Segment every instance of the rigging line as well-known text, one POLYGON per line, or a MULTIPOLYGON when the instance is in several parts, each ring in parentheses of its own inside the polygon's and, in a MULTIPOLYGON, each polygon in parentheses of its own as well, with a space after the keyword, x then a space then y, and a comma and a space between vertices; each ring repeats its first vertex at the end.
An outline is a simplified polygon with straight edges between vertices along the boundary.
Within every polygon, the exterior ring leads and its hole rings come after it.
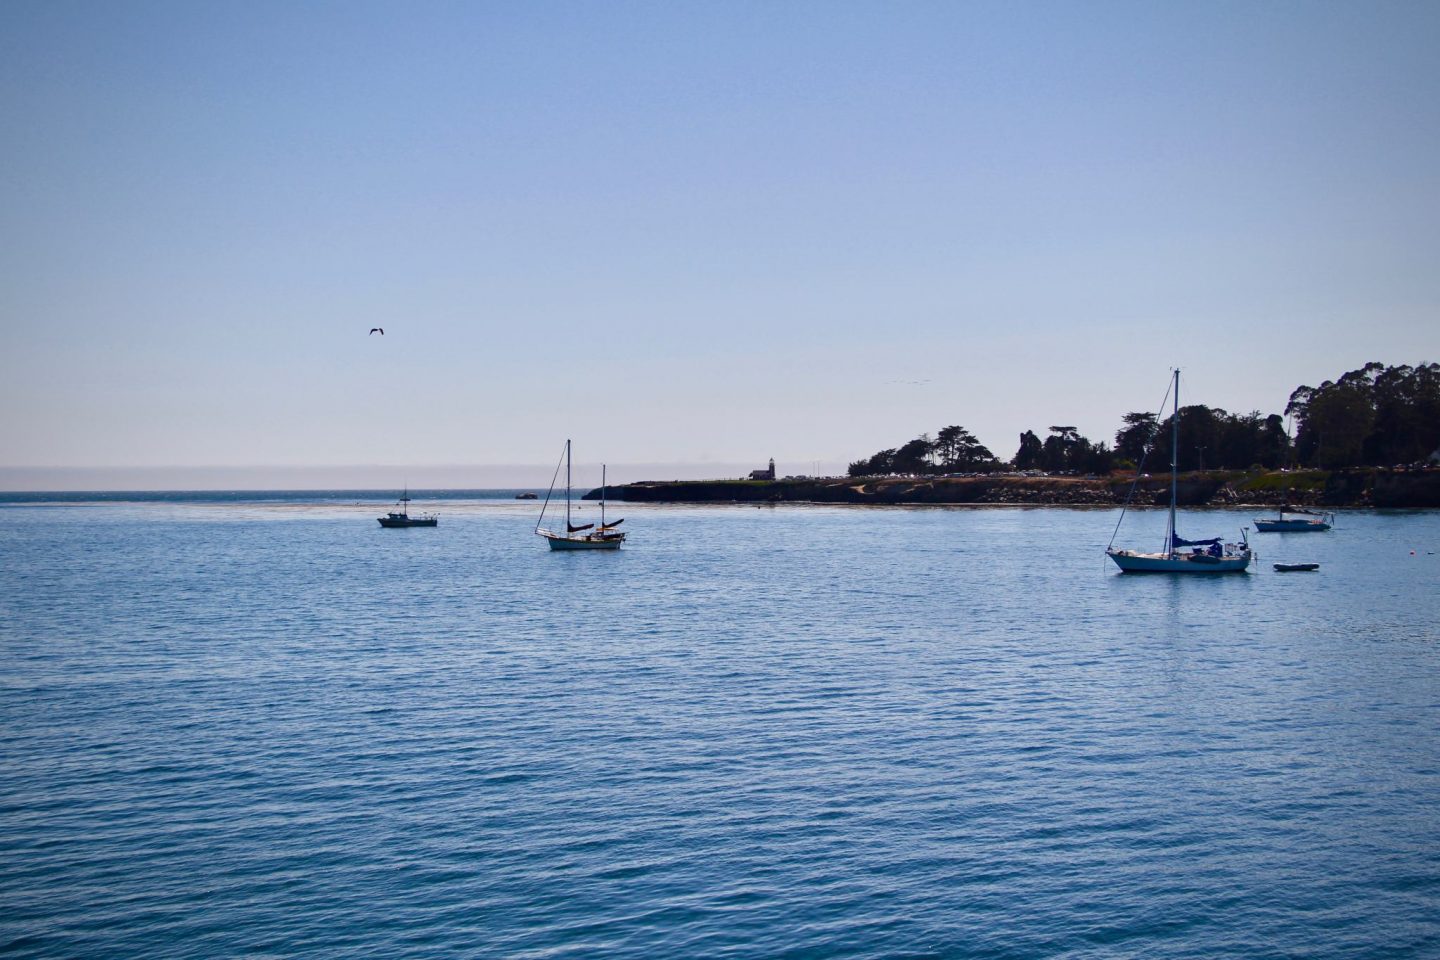
MULTIPOLYGON (((1118 519, 1107 547, 1107 551, 1113 546, 1113 542, 1130 504, 1139 480, 1142 476, 1145 463, 1154 447, 1153 443, 1148 445, 1143 452, 1122 508, 1121 514, 1118 519)), ((1158 409, 1163 412, 1165 404, 1169 401, 1174 379, 1173 375, 1167 382, 1167 390, 1158 409)))
POLYGON ((553 492, 559 469, 565 458, 564 452, 562 452, 560 459, 557 463, 550 486, 548 490, 539 516, 534 531, 538 533, 553 492))

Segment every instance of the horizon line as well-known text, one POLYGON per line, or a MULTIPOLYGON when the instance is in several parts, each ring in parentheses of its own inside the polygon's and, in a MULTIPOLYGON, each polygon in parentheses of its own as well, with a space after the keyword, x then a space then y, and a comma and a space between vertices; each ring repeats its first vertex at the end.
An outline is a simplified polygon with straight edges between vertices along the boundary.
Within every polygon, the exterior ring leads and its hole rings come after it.
MULTIPOLYGON (((557 470, 553 464, 414 464, 402 466, 381 464, 322 465, 0 466, 0 491, 12 493, 68 492, 177 492, 215 490, 387 490, 405 485, 428 490, 490 490, 546 488, 557 470)), ((760 461, 662 461, 618 463, 594 462, 575 463, 576 485, 599 486, 601 467, 607 467, 611 485, 650 480, 734 479, 766 465, 760 461)), ((814 458, 790 461, 783 470, 784 475, 843 475, 847 462, 814 458)))

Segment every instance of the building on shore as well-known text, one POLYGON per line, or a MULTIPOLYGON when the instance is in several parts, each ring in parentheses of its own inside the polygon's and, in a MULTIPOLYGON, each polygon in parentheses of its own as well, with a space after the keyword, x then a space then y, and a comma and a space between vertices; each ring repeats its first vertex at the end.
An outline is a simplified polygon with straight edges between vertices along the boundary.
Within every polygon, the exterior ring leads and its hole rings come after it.
POLYGON ((772 481, 776 478, 775 461, 770 457, 768 468, 751 471, 748 479, 753 480, 768 480, 772 481))

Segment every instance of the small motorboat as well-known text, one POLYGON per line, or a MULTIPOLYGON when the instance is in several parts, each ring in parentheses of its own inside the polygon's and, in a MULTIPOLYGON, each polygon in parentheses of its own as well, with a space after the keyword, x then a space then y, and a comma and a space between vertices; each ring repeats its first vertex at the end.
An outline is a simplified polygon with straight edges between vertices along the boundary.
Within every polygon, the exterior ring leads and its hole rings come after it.
POLYGON ((1319 569, 1320 564, 1315 562, 1289 563, 1283 563, 1277 562, 1273 564, 1275 572, 1311 572, 1319 569))

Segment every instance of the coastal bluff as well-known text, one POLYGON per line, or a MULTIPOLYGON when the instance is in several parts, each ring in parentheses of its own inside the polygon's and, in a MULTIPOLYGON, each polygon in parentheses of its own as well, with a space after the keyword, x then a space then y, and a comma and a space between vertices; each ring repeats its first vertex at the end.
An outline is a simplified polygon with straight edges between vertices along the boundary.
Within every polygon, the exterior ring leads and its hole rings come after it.
MULTIPOLYGON (((841 478, 727 479, 690 481, 647 481, 609 486, 605 491, 610 500, 659 503, 786 503, 898 505, 911 504, 1074 506, 1115 506, 1123 503, 1135 478, 1127 473, 1101 477, 1039 476, 998 473, 985 475, 841 478)), ((1209 471, 1181 474, 1176 498, 1181 506, 1279 505, 1284 503, 1327 507, 1440 508, 1440 469, 1419 470, 1362 469, 1347 471, 1209 471)), ((1148 475, 1136 483, 1135 505, 1165 505, 1169 495, 1169 475, 1148 475)), ((600 488, 585 493, 584 500, 599 500, 600 488)))

